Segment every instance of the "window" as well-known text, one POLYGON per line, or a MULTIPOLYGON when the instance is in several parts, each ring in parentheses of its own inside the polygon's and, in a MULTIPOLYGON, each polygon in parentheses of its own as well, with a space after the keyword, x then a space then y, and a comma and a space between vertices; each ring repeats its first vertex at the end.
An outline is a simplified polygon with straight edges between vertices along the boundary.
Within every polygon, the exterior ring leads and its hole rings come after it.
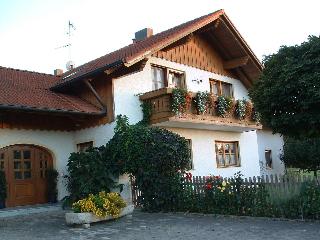
POLYGON ((153 82, 152 90, 155 90, 160 89, 165 87, 165 69, 163 68, 152 66, 152 84, 153 82))
POLYGON ((233 93, 232 84, 216 80, 209 79, 210 87, 210 91, 213 95, 220 96, 222 95, 226 97, 233 97, 233 93))
POLYGON ((86 152, 89 148, 93 147, 93 141, 88 141, 90 142, 85 142, 77 144, 77 151, 80 152, 86 152))
POLYGON ((191 139, 187 139, 188 145, 188 147, 190 151, 190 159, 191 161, 189 167, 188 165, 188 170, 190 170, 194 169, 193 157, 192 146, 192 141, 191 139))
POLYGON ((228 142, 216 141, 215 143, 216 157, 217 167, 225 167, 236 166, 240 166, 239 155, 239 149, 238 142, 228 142))
POLYGON ((152 76, 152 90, 155 90, 167 87, 174 88, 185 88, 185 76, 184 72, 172 69, 169 69, 165 67, 157 66, 151 66, 152 76))
POLYGON ((184 88, 184 74, 182 72, 178 72, 173 70, 169 70, 168 77, 168 87, 173 88, 184 88))
POLYGON ((265 158, 266 166, 268 169, 272 169, 272 151, 268 149, 266 149, 265 152, 265 158))

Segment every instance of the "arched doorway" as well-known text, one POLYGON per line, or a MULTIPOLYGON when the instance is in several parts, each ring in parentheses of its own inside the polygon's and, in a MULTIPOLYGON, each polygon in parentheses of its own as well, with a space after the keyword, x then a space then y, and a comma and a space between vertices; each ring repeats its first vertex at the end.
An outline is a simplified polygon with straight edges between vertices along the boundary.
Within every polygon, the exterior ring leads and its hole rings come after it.
POLYGON ((6 201, 6 206, 9 207, 42 203, 47 203, 46 190, 46 169, 53 167, 53 160, 49 151, 41 147, 30 145, 18 145, 14 145, 0 149, 0 168, 4 169, 8 185, 8 197, 6 201))

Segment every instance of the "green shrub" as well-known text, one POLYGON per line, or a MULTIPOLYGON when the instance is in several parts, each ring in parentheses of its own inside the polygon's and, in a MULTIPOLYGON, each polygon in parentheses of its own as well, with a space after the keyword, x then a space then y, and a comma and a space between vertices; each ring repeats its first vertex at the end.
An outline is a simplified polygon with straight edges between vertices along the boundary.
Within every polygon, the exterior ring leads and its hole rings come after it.
POLYGON ((107 147, 103 146, 99 148, 92 148, 85 152, 81 152, 71 153, 68 162, 67 167, 68 171, 67 182, 67 187, 70 194, 71 202, 77 200, 87 197, 90 194, 96 194, 102 191, 110 192, 112 187, 116 187, 115 183, 112 176, 113 166, 107 162, 108 157, 107 156, 106 148, 107 147))
POLYGON ((57 202, 57 197, 58 193, 57 188, 57 183, 59 174, 57 170, 50 168, 46 170, 47 191, 47 197, 48 201, 53 203, 57 202))
POLYGON ((314 182, 307 182, 298 187, 294 184, 291 186, 286 186, 286 191, 283 192, 281 188, 275 188, 263 183, 250 183, 245 182, 241 174, 237 173, 234 177, 227 180, 227 181, 218 176, 208 176, 204 185, 204 194, 193 193, 193 184, 187 181, 185 189, 184 200, 180 209, 184 211, 232 215, 240 215, 264 217, 276 217, 298 219, 320 219, 320 185, 314 182))
POLYGON ((139 125, 125 125, 121 127, 118 126, 114 136, 106 146, 109 153, 110 161, 117 165, 119 170, 119 174, 128 173, 132 174, 135 178, 139 189, 142 193, 141 202, 145 210, 152 211, 167 211, 176 209, 179 201, 183 193, 181 173, 187 168, 190 162, 190 155, 186 139, 176 134, 164 129, 152 127, 148 127, 139 125))
POLYGON ((0 170, 0 201, 4 201, 7 197, 7 184, 5 176, 5 173, 4 172, 0 170))

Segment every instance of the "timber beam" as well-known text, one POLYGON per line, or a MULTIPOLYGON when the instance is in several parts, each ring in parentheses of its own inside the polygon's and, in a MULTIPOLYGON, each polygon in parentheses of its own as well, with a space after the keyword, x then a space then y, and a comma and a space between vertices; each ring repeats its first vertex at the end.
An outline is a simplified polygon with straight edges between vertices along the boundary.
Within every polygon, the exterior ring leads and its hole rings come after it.
POLYGON ((235 68, 243 66, 247 64, 249 60, 249 56, 245 56, 243 57, 237 58, 226 61, 224 61, 224 65, 223 63, 224 69, 228 70, 229 69, 235 69, 235 68))

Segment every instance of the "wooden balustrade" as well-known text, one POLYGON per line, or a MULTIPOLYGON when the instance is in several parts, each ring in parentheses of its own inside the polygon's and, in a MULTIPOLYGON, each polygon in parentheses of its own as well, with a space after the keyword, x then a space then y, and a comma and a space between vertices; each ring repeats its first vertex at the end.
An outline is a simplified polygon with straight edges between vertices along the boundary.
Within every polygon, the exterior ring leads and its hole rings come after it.
MULTIPOLYGON (((197 110, 196 105, 192 99, 190 106, 183 113, 176 115, 173 112, 171 108, 171 97, 173 89, 169 88, 165 88, 149 92, 148 92, 140 96, 140 100, 149 102, 152 107, 152 114, 150 118, 150 124, 160 124, 166 122, 175 122, 175 127, 177 122, 211 125, 223 126, 238 127, 244 130, 262 129, 262 125, 252 120, 250 116, 242 120, 238 119, 235 114, 235 108, 233 107, 230 112, 225 115, 225 117, 218 116, 217 112, 215 107, 208 108, 206 112, 202 114, 198 114, 197 110)), ((193 97, 195 97, 196 93, 193 93, 193 97)), ((168 123, 165 125, 170 126, 168 123)))

